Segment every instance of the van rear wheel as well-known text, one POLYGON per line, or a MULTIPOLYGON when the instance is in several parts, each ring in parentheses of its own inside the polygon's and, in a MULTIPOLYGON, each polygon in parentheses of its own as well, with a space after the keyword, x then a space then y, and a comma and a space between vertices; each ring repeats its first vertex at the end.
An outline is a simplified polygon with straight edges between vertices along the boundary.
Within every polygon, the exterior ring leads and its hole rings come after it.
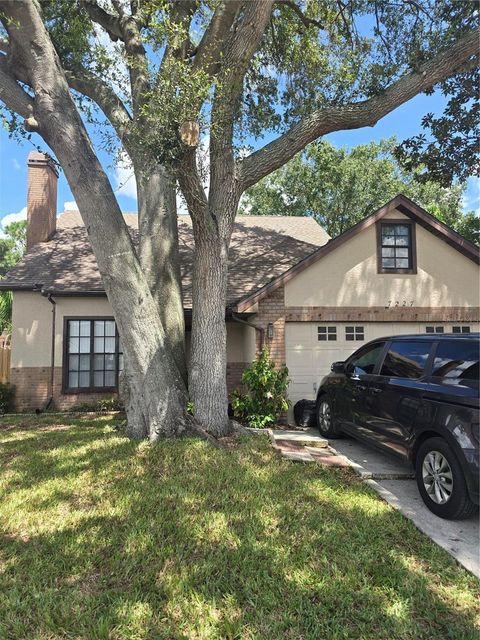
POLYGON ((418 488, 422 498, 429 510, 439 517, 455 520, 468 518, 479 509, 470 499, 463 471, 457 458, 448 444, 443 438, 435 437, 426 441, 420 446, 416 459, 416 479, 418 488))

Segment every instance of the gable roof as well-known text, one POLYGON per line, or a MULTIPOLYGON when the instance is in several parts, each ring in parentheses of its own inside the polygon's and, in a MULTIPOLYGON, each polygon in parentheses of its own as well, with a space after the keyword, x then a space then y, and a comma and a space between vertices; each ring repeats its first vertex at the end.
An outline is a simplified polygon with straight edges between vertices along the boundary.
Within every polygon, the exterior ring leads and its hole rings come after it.
MULTIPOLYGON (((313 219, 304 217, 266 216, 238 216, 236 220, 229 253, 229 271, 227 297, 227 304, 231 306, 252 292, 256 291, 307 256, 329 240, 329 236, 313 219)), ((11 269, 0 283, 0 290, 33 290, 39 288, 58 295, 105 295, 103 284, 87 234, 79 213, 74 211, 63 213, 57 220, 57 230, 50 241, 35 245, 16 266, 11 269)), ((190 216, 183 215, 178 218, 179 234, 180 264, 185 308, 191 308, 192 267, 194 242, 190 216)), ((138 244, 138 215, 133 213, 123 214, 134 242, 138 244)))
POLYGON ((307 268, 345 243, 395 210, 399 211, 444 241, 476 264, 480 264, 480 251, 478 247, 430 214, 403 194, 399 194, 379 209, 340 235, 331 240, 269 283, 263 286, 259 290, 248 295, 236 305, 235 311, 241 313, 307 268))

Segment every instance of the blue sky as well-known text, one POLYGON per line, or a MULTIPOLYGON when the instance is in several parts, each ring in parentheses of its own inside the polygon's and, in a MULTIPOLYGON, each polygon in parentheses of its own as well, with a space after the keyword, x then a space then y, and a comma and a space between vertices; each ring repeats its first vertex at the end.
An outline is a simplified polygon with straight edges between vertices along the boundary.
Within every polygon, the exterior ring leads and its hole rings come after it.
MULTIPOLYGON (((419 95, 381 120, 376 126, 330 134, 326 138, 336 145, 351 147, 395 135, 401 140, 419 132, 421 119, 427 112, 441 113, 446 101, 439 91, 431 96, 419 95)), ((4 130, 0 128, 0 222, 7 223, 25 216, 27 173, 26 162, 28 153, 35 148, 28 141, 21 144, 9 139, 4 130), (14 214, 15 218, 10 217, 14 214)), ((134 192, 134 182, 128 169, 114 169, 107 154, 99 150, 99 157, 109 176, 123 211, 136 211, 136 202, 134 192)), ((480 204, 480 190, 478 181, 470 178, 466 195, 465 209, 469 210, 473 209, 478 211, 480 204)), ((67 208, 72 205, 74 200, 64 175, 60 173, 58 189, 58 211, 62 212, 65 208, 64 203, 72 203, 67 208)), ((47 149, 42 140, 36 136, 35 142, 43 149, 47 149)))

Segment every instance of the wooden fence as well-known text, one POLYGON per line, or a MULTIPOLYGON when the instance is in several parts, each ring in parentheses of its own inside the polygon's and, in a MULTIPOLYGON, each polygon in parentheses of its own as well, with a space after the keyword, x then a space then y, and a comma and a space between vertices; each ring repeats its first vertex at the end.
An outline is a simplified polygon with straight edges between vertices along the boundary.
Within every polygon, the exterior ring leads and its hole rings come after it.
POLYGON ((8 340, 4 335, 0 335, 0 383, 7 383, 10 378, 10 363, 11 349, 8 340))

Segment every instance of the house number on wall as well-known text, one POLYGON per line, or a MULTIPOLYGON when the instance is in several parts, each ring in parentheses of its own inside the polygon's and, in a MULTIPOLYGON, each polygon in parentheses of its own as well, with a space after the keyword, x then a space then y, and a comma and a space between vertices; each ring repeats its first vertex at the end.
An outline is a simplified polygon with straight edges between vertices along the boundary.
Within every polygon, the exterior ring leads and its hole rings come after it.
POLYGON ((414 300, 406 301, 408 300, 399 301, 395 301, 389 300, 386 306, 385 307, 386 309, 390 308, 407 307, 413 307, 414 303, 414 300))

